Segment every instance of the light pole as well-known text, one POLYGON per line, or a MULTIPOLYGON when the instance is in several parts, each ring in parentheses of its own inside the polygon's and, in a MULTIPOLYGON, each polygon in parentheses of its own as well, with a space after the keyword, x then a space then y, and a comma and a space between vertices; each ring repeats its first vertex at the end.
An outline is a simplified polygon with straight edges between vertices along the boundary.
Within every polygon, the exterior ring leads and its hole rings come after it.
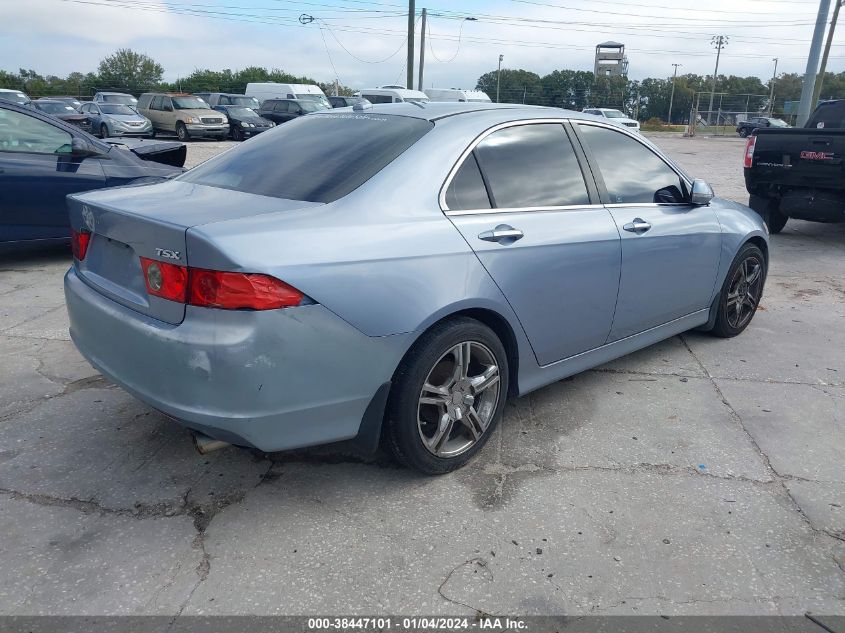
POLYGON ((415 46, 414 42, 415 20, 415 0, 409 0, 408 17, 407 52, 406 89, 413 90, 414 68, 414 54, 415 46))
POLYGON ((683 65, 678 63, 673 63, 674 70, 670 100, 668 116, 668 122, 671 126, 671 118, 672 114, 673 102, 677 72, 678 67, 683 65))
POLYGON ((500 54, 498 58, 497 82, 496 103, 500 103, 500 82, 501 64, 503 60, 503 54, 500 54))
POLYGON ((716 79, 717 78, 720 55, 722 48, 727 45, 729 37, 720 35, 718 36, 714 36, 711 40, 711 44, 717 48, 717 56, 715 68, 712 80, 711 89, 710 101, 708 109, 708 126, 711 122, 711 117, 715 93, 716 79))
POLYGON ((769 110, 769 114, 770 118, 773 114, 774 96, 774 89, 777 73, 778 58, 771 58, 774 62, 774 69, 770 89, 769 110))
POLYGON ((830 0, 820 0, 819 8, 804 77, 796 125, 800 127, 805 124, 814 105, 811 102, 815 86, 819 63, 819 57, 822 46, 822 41, 829 12, 830 0))
POLYGON ((827 63, 833 36, 842 4, 845 0, 833 0, 836 2, 832 18, 831 19, 826 42, 820 66, 811 104, 814 109, 819 100, 826 70, 827 63))

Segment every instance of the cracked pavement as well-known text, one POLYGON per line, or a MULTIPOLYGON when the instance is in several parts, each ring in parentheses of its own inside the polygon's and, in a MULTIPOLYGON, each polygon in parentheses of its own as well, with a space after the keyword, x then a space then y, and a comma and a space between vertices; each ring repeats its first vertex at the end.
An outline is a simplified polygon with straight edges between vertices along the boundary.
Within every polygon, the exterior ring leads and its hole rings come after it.
MULTIPOLYGON (((79 355, 69 341, 60 280, 70 258, 63 249, 0 257, 0 570, 0 614, 153 614, 170 616, 228 614, 721 614, 845 614, 845 348, 845 226, 792 222, 772 242, 772 263, 762 305, 749 329, 737 339, 719 340, 693 331, 515 400, 486 448, 466 469, 429 479, 398 468, 384 455, 362 460, 336 447, 268 456, 230 448, 203 457, 194 452, 186 431, 101 378, 79 355)), ((657 134, 656 140, 692 174, 709 179, 719 195, 744 201, 740 139, 687 139, 657 134)), ((189 145, 190 165, 227 146, 226 142, 189 145)))

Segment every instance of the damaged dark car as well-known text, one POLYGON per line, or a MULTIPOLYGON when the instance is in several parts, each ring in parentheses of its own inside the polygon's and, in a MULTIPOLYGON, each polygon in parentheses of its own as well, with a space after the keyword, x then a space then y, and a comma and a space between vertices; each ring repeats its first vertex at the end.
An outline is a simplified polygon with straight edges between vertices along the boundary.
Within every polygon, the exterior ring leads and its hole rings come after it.
POLYGON ((68 194, 110 187, 160 181, 182 173, 187 150, 181 142, 132 139, 112 139, 102 141, 73 125, 32 109, 0 101, 0 246, 28 244, 44 245, 69 241, 70 233, 68 214, 65 199, 68 194))

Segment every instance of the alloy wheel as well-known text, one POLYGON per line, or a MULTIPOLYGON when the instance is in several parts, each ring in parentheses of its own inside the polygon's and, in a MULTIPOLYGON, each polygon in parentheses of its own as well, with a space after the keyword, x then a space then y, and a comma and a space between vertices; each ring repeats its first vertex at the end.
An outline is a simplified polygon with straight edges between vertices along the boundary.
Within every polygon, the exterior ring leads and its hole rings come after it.
POLYGON ((730 282, 726 303, 726 314, 728 323, 732 328, 742 329, 751 319, 761 298, 763 285, 763 262, 755 255, 750 255, 737 267, 730 282))
POLYGON ((442 355, 429 372, 419 396, 417 418, 419 435, 428 451, 438 457, 449 458, 465 452, 478 442, 487 430, 496 411, 500 393, 500 370, 494 354, 487 346, 475 341, 465 341, 454 346, 442 355))

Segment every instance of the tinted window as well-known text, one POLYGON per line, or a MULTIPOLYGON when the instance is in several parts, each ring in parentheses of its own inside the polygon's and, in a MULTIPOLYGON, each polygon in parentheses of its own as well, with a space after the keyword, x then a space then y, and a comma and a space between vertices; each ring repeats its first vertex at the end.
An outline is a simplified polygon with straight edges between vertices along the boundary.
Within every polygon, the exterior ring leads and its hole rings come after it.
POLYGON ((820 104, 810 118, 805 126, 808 128, 840 128, 845 127, 845 101, 837 101, 835 102, 829 102, 820 104))
POLYGON ((486 178, 494 206, 500 208, 541 207, 590 204, 587 189, 577 160, 563 126, 559 124, 534 124, 507 128, 490 134, 475 149, 477 160, 486 178))
POLYGON ((393 103, 393 97, 388 95, 368 94, 364 94, 363 97, 369 101, 374 104, 383 103, 393 103))
POLYGON ((470 153, 459 169, 450 184, 445 196, 446 204, 450 210, 488 209, 491 207, 488 195, 474 153, 470 153))
POLYGON ((148 94, 145 94, 140 97, 138 104, 138 108, 149 108, 152 100, 153 96, 148 94))
POLYGON ((273 197, 316 202, 331 202, 346 195, 368 180, 418 140, 434 126, 431 122, 416 118, 354 113, 325 113, 296 118, 202 164, 179 178, 185 181, 273 197))
POLYGON ((0 108, 0 152, 20 152, 46 154, 64 154, 71 152, 72 135, 48 123, 27 115, 0 108))
POLYGON ((290 108, 289 102, 283 101, 279 101, 274 104, 273 110, 276 112, 288 112, 290 108))
POLYGON ((684 187, 678 174, 646 146, 623 133, 600 127, 580 124, 580 129, 597 163, 607 189, 610 203, 681 203, 685 201, 684 187))
POLYGON ((152 101, 150 107, 150 109, 156 110, 160 110, 162 109, 162 105, 163 97, 161 96, 155 96, 152 101))

